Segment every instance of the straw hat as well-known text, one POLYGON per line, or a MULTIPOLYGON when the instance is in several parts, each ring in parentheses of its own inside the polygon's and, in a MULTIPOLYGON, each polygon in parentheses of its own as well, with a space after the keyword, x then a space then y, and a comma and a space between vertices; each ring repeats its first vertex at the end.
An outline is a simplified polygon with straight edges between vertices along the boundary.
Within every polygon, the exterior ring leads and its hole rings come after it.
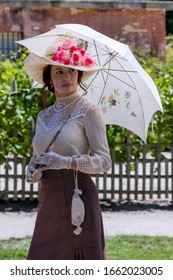
POLYGON ((29 54, 25 60, 24 63, 27 73, 32 79, 40 84, 44 85, 43 78, 43 70, 45 66, 49 65, 53 65, 62 67, 66 67, 78 70, 83 72, 82 82, 84 82, 91 76, 101 69, 101 67, 97 66, 95 62, 92 58, 90 54, 86 50, 87 46, 87 42, 83 41, 77 42, 70 38, 66 38, 63 42, 61 37, 61 45, 59 42, 48 47, 43 56, 40 56, 33 53, 29 54))

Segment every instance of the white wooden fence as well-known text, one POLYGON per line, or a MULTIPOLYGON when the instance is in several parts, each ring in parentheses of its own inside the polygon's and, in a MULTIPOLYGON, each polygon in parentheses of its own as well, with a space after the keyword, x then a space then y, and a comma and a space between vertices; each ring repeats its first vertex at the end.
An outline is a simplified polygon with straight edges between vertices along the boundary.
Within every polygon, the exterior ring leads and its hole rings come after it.
MULTIPOLYGON (((173 146, 169 151, 164 153, 160 151, 157 145, 157 159, 152 158, 147 152, 147 146, 144 145, 142 157, 138 160, 132 160, 130 154, 130 145, 127 148, 128 151, 126 163, 114 164, 115 160, 115 152, 111 150, 112 162, 112 169, 107 173, 92 176, 97 186, 100 200, 112 202, 121 201, 161 201, 161 200, 173 203, 173 146), (164 161, 162 158, 163 153, 164 154, 164 161)), ((22 201, 29 200, 31 201, 37 199, 38 193, 38 184, 29 185, 25 181, 25 171, 26 167, 25 160, 17 158, 17 156, 14 156, 6 160, 6 166, 0 166, 0 200, 8 201, 11 200, 15 201, 22 200, 22 201), (10 164, 11 169, 7 168, 10 164)))

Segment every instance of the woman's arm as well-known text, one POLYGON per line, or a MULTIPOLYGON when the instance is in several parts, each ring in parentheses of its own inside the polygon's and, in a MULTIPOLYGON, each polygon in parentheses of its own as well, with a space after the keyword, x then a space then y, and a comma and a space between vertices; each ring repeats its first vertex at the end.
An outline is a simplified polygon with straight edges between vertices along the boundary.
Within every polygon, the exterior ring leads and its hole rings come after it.
POLYGON ((111 161, 109 148, 106 135, 106 128, 102 114, 100 110, 97 106, 93 105, 90 105, 86 113, 84 121, 86 136, 87 136, 91 152, 91 155, 83 155, 78 158, 72 158, 72 161, 71 168, 86 173, 90 173, 90 174, 106 172, 110 170, 111 166, 111 161))

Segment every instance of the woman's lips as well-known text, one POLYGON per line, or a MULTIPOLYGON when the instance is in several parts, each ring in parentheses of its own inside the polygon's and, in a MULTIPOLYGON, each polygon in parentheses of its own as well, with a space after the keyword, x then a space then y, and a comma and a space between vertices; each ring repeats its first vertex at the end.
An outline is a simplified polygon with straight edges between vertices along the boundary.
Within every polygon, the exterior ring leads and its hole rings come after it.
POLYGON ((71 83, 65 83, 61 86, 66 87, 70 87, 71 85, 71 83))

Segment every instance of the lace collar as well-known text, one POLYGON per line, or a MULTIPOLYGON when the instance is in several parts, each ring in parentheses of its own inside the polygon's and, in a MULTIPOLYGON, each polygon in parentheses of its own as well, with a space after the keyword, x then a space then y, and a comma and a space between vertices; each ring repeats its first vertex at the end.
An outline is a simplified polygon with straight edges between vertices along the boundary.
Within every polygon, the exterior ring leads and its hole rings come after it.
POLYGON ((59 111, 59 112, 66 109, 69 106, 76 100, 80 98, 81 97, 77 94, 79 93, 73 93, 75 94, 71 94, 70 96, 60 97, 62 98, 57 98, 56 102, 54 104, 54 109, 55 111, 59 111))
MULTIPOLYGON (((67 110, 70 103, 69 100, 72 102, 77 99, 75 98, 67 100, 59 101, 59 99, 57 103, 57 101, 51 106, 47 108, 39 114, 39 119, 44 126, 46 130, 47 131, 51 130, 51 129, 60 124, 64 122, 66 120, 62 120, 62 116, 66 110, 67 110)), ((73 119, 81 115, 83 112, 84 105, 87 103, 86 99, 80 98, 79 99, 79 100, 75 107, 75 108, 68 119, 69 120, 73 119)))

